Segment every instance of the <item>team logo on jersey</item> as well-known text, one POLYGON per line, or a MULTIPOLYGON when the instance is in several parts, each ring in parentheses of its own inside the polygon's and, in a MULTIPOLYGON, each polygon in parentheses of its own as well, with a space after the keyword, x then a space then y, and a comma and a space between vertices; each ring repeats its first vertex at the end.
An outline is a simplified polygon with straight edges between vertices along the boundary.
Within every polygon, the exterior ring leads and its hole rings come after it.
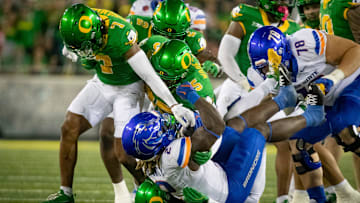
POLYGON ((206 48, 207 44, 207 43, 205 39, 205 38, 202 37, 198 40, 199 44, 200 48, 199 48, 198 52, 200 52, 206 48))
POLYGON ((235 7, 232 11, 232 17, 235 18, 239 16, 241 16, 243 15, 239 12, 241 11, 241 7, 239 6, 235 7))
POLYGON ((135 31, 131 30, 127 32, 127 36, 128 42, 125 43, 125 45, 132 45, 136 43, 137 37, 137 33, 135 31))

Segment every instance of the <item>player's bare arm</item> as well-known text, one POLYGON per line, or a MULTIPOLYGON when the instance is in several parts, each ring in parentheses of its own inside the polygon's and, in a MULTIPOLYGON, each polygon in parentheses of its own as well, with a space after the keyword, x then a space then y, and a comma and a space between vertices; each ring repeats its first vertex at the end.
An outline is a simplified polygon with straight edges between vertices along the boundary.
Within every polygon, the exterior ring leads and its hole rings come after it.
POLYGON ((344 72, 344 77, 346 77, 350 75, 356 71, 360 65, 360 61, 358 58, 360 54, 360 45, 359 45, 352 41, 347 39, 332 35, 327 35, 326 54, 326 62, 333 65, 338 65, 338 69, 339 69, 344 72))
POLYGON ((358 6, 351 7, 348 11, 347 15, 349 24, 353 35, 355 40, 359 45, 360 43, 360 5, 356 5, 358 6))
POLYGON ((243 38, 245 34, 244 33, 243 29, 240 24, 240 22, 231 21, 231 22, 226 32, 226 34, 228 34, 238 38, 241 39, 243 38))

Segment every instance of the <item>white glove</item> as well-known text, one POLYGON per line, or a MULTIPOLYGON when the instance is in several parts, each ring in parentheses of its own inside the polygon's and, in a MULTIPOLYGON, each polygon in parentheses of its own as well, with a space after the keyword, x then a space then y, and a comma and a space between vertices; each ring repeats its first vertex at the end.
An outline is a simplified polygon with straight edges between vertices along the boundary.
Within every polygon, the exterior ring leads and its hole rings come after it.
POLYGON ((191 127, 195 126, 195 120, 194 113, 190 110, 182 106, 184 105, 181 104, 175 104, 171 109, 171 110, 175 117, 178 122, 181 122, 179 123, 183 125, 182 126, 186 127, 190 126, 191 127))
POLYGON ((65 45, 62 50, 62 54, 73 62, 77 62, 78 58, 77 54, 76 54, 73 52, 67 49, 65 45))

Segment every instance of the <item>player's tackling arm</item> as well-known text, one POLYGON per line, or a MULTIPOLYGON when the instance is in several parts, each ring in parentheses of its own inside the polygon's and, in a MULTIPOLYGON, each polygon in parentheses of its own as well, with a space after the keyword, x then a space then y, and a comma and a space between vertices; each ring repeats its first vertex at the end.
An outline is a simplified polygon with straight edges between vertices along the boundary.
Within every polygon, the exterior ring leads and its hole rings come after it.
POLYGON ((173 112, 176 119, 183 125, 188 126, 188 125, 193 126, 195 122, 194 120, 193 113, 189 110, 183 107, 179 104, 177 102, 170 92, 165 84, 156 73, 153 68, 146 55, 139 47, 139 46, 135 44, 125 53, 125 58, 129 64, 140 78, 151 88, 153 92, 157 95, 170 107, 173 112))
POLYGON ((355 40, 359 45, 360 43, 360 5, 356 5, 356 6, 350 8, 348 11, 347 15, 349 24, 355 40))
POLYGON ((360 60, 358 59, 360 55, 360 45, 359 45, 354 42, 350 40, 332 35, 327 35, 326 52, 326 62, 333 65, 337 65, 338 69, 342 71, 343 73, 343 78, 350 76, 353 73, 357 70, 360 65, 360 60))
MULTIPOLYGON (((177 95, 182 99, 187 100, 194 105, 197 110, 199 111, 201 120, 202 122, 202 126, 197 128, 191 137, 191 144, 192 142, 191 151, 192 156, 196 151, 209 151, 211 147, 215 142, 219 138, 223 132, 225 128, 225 123, 220 115, 214 107, 204 99, 199 96, 189 82, 186 82, 178 87, 176 90, 177 95)), ((198 170, 199 167, 200 166, 193 161, 189 161, 189 168, 192 170, 198 170)))

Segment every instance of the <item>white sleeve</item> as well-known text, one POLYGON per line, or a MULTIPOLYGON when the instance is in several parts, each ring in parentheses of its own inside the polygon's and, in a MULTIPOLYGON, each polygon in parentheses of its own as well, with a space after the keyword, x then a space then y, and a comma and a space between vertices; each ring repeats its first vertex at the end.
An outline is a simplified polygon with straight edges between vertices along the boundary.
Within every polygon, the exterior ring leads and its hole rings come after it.
POLYGON ((245 95, 233 105, 229 111, 225 116, 225 121, 235 117, 239 115, 248 109, 249 109, 259 104, 265 96, 267 96, 274 88, 276 84, 277 83, 275 79, 271 78, 267 78, 267 79, 253 90, 245 95))
POLYGON ((235 59, 235 57, 239 49, 241 42, 242 41, 238 38, 233 36, 234 35, 225 34, 220 43, 218 54, 218 58, 224 71, 234 82, 239 83, 244 80, 247 81, 247 78, 242 74, 238 65, 235 59))
POLYGON ((139 77, 151 88, 154 93, 158 96, 170 107, 177 103, 177 102, 174 98, 165 84, 156 73, 153 68, 151 64, 143 50, 140 50, 127 61, 132 68, 139 77))

